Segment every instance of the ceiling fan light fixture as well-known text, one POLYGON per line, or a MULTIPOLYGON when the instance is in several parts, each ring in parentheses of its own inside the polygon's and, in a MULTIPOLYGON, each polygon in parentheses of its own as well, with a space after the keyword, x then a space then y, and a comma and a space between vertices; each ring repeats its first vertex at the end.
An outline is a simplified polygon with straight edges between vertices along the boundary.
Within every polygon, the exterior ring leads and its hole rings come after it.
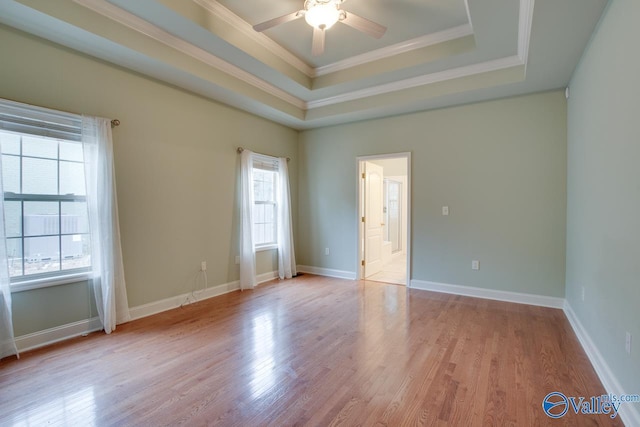
POLYGON ((312 5, 305 13, 304 17, 306 21, 310 26, 324 30, 331 28, 340 18, 340 12, 334 3, 330 1, 330 3, 312 5))

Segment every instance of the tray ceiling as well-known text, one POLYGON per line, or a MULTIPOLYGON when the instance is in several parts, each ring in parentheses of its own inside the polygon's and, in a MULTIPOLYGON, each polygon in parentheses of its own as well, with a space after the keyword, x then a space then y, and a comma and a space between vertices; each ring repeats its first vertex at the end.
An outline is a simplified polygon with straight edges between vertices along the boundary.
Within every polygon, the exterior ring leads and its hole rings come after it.
POLYGON ((286 23, 262 33, 253 32, 252 25, 301 9, 303 2, 295 0, 263 1, 195 0, 15 0, 0 0, 0 22, 88 54, 295 128, 303 129, 565 87, 606 4, 606 0, 505 0, 347 0, 341 7, 389 28, 382 38, 376 40, 340 22, 327 31, 325 54, 311 56, 312 28, 302 19, 286 23))

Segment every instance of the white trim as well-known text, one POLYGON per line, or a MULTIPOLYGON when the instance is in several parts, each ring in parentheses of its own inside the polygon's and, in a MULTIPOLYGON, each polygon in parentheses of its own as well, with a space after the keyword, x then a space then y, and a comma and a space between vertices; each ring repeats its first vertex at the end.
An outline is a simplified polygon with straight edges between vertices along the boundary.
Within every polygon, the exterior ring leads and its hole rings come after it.
MULTIPOLYGON (((97 316, 90 319, 75 322, 17 337, 15 339, 17 348, 21 352, 31 350, 92 332, 103 330, 102 324, 97 316)), ((131 321, 149 316, 180 307, 190 298, 195 297, 195 301, 200 301, 234 291, 239 289, 239 280, 201 290, 187 293, 139 306, 130 308, 131 321)), ((277 270, 257 275, 257 283, 261 284, 275 279, 279 276, 277 270)))
POLYGON ((16 337, 16 345, 19 351, 22 352, 34 349, 85 334, 103 329, 102 325, 98 317, 79 321, 67 324, 25 335, 16 337))
POLYGON ((260 274, 256 276, 257 283, 258 285, 278 278, 280 276, 279 275, 278 271, 272 271, 274 272, 269 272, 260 274))
POLYGON ((528 57, 529 51, 531 34, 535 0, 520 0, 518 40, 518 55, 523 63, 526 65, 528 61, 528 57))
POLYGON ((562 309, 564 306, 564 298, 546 296, 515 292, 481 288, 418 280, 410 280, 410 288, 417 289, 480 298, 538 306, 562 309))
POLYGON ((345 279, 350 280, 356 280, 356 273, 351 271, 346 271, 319 267, 303 265, 297 265, 297 271, 300 273, 305 273, 323 276, 345 279))
MULTIPOLYGON (((627 394, 623 389, 604 358, 579 320, 568 301, 565 301, 563 308, 564 312, 576 335, 605 389, 607 393, 616 395, 627 394)), ((626 426, 640 426, 640 404, 636 403, 623 403, 619 410, 619 415, 626 426)), ((631 392, 635 393, 639 390, 632 390, 631 392)))
POLYGON ((464 0, 465 8, 469 25, 471 28, 473 32, 473 25, 470 11, 469 4, 468 0, 464 0))
POLYGON ((255 250, 256 252, 260 252, 265 251, 278 249, 278 244, 276 243, 269 243, 271 244, 257 245, 255 246, 255 250))
MULTIPOLYGON (((177 37, 142 19, 104 0, 73 0, 77 3, 177 50, 303 110, 308 110, 426 85, 527 64, 535 0, 520 0, 520 7, 518 29, 518 50, 516 55, 455 68, 371 87, 317 100, 306 101, 184 40, 177 37)), ((469 23, 461 26, 424 36, 360 55, 315 69, 300 68, 292 58, 293 54, 278 56, 311 77, 345 69, 368 62, 444 41, 474 33, 469 15, 469 23), (282 57, 286 55, 291 61, 282 57)), ((244 33, 255 35, 250 25, 214 0, 193 0, 244 33)), ((274 49, 278 50, 274 45, 283 48, 263 34, 260 43, 267 43, 274 49), (272 41, 265 42, 264 38, 272 41)), ((469 4, 465 1, 467 9, 469 4)))
POLYGON ((230 10, 214 0, 192 0, 196 3, 230 25, 253 41, 260 45, 284 61, 309 77, 313 77, 315 74, 314 68, 286 49, 264 34, 255 31, 252 26, 230 10))
POLYGON ((360 243, 364 237, 364 233, 361 220, 361 217, 365 216, 362 203, 363 195, 361 191, 361 179, 363 162, 367 161, 385 159, 395 159, 402 158, 406 159, 407 164, 406 177, 407 192, 406 209, 406 235, 404 236, 406 244, 406 250, 402 255, 406 260, 406 282, 405 286, 410 287, 411 273, 411 250, 412 222, 411 218, 412 206, 412 195, 411 152, 402 152, 398 153, 393 153, 377 155, 358 156, 356 159, 356 168, 357 172, 356 181, 357 206, 356 213, 357 243, 356 258, 357 262, 356 267, 356 280, 364 279, 363 274, 363 268, 360 261, 364 259, 363 253, 363 249, 360 243))
POLYGON ((524 65, 518 55, 460 67, 397 81, 364 89, 354 91, 318 100, 307 102, 307 110, 312 109, 383 94, 435 83, 474 75, 524 65))
POLYGON ((197 301, 199 301, 217 296, 235 291, 240 289, 239 284, 239 280, 227 283, 210 287, 205 290, 199 290, 192 293, 190 292, 134 307, 129 308, 131 320, 135 320, 157 314, 166 311, 180 307, 187 301, 193 297, 197 301))
POLYGON ((304 101, 240 68, 162 29, 104 0, 72 0, 75 2, 91 10, 175 49, 254 87, 274 96, 300 109, 304 109, 306 105, 304 101))
POLYGON ((425 35, 361 54, 330 64, 316 68, 315 73, 313 77, 320 76, 344 70, 367 63, 391 57, 400 54, 464 37, 469 35, 473 35, 473 30, 468 23, 463 25, 425 35))
POLYGON ((59 275, 39 278, 37 279, 14 282, 10 285, 11 292, 14 293, 30 290, 75 283, 86 281, 90 279, 92 273, 88 271, 78 273, 63 275, 59 275))

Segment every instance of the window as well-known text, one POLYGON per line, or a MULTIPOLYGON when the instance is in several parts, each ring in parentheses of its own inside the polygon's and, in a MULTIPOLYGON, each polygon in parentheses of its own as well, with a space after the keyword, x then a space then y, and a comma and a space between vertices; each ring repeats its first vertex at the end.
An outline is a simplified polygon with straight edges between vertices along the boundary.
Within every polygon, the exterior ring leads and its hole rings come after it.
POLYGON ((38 126, 39 122, 28 117, 10 116, 0 107, 0 143, 2 159, 2 176, 4 199, 5 226, 10 276, 12 283, 17 283, 88 271, 90 264, 90 247, 84 173, 84 163, 79 124, 62 129, 61 124, 41 121, 48 129, 38 126))
POLYGON ((266 158, 257 157, 254 161, 253 168, 254 199, 253 214, 253 238, 256 249, 262 249, 273 248, 277 243, 277 230, 276 211, 277 207, 276 198, 276 188, 278 176, 277 165, 277 161, 266 158))

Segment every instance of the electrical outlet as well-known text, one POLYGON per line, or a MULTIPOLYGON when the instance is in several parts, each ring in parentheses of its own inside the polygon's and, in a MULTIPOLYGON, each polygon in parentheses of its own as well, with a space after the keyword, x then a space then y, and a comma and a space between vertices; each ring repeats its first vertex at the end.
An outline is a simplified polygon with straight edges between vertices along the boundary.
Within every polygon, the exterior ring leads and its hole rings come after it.
POLYGON ((325 255, 329 255, 330 251, 329 248, 325 248, 325 255))
POLYGON ((479 260, 472 260, 472 267, 471 265, 472 270, 479 270, 480 267, 479 260))
POLYGON ((201 264, 201 271, 206 271, 207 269, 206 261, 202 261, 201 264))
POLYGON ((627 331, 626 333, 625 342, 625 349, 627 353, 627 354, 631 354, 631 349, 632 337, 631 333, 627 331))
POLYGON ((240 256, 236 256, 235 259, 235 264, 238 265, 240 264, 240 256))
POLYGON ((582 292, 581 296, 583 303, 585 300, 585 289, 583 285, 582 288, 582 292))

